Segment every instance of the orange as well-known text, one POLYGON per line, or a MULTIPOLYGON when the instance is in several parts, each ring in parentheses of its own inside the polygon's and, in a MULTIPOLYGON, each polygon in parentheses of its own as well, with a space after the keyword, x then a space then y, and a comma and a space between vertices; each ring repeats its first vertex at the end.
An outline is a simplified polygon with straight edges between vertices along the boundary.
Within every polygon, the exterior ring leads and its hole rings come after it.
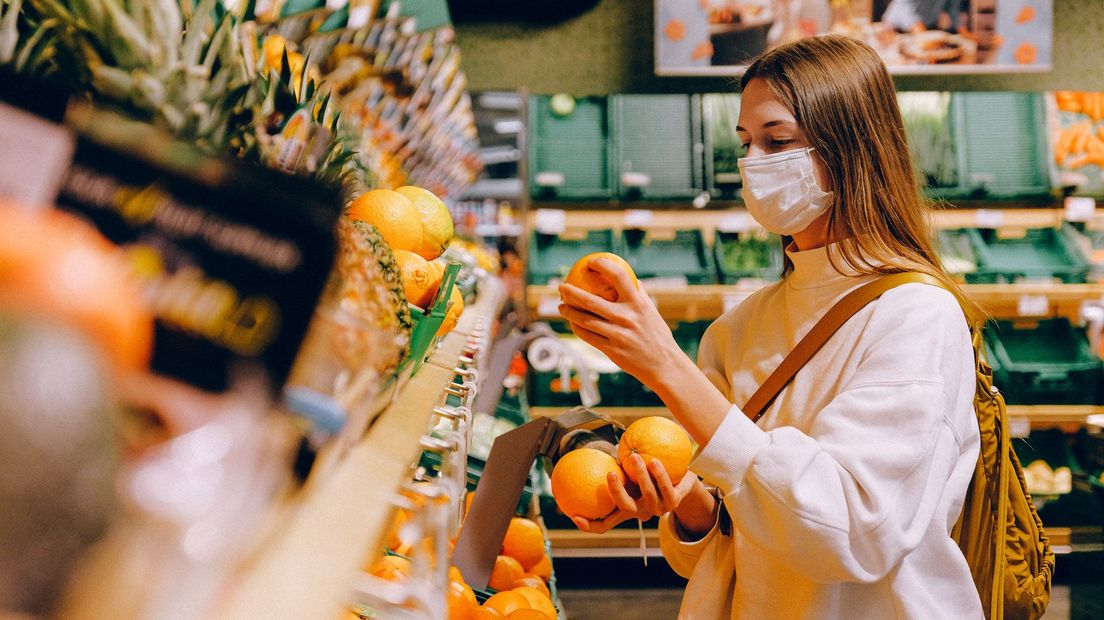
POLYGON ((423 240, 421 223, 417 208, 404 196, 394 191, 383 189, 375 189, 364 193, 350 203, 347 209, 347 214, 351 219, 367 222, 376 228, 392 250, 405 250, 416 252, 420 249, 423 240))
POLYGON ((449 585, 447 593, 448 620, 472 620, 475 616, 476 611, 479 607, 477 600, 474 593, 470 587, 460 582, 452 581, 449 585))
POLYGON ((524 570, 521 564, 515 559, 511 557, 503 555, 499 555, 496 560, 489 579, 488 586, 495 590, 508 590, 512 585, 515 582, 524 575, 524 570))
POLYGON ((639 283, 631 266, 622 258, 618 255, 606 252, 599 252, 586 255, 573 265, 564 282, 576 286, 612 302, 618 301, 619 295, 615 286, 607 277, 590 267, 590 260, 605 258, 614 262, 628 273, 635 284, 639 289, 639 283))
POLYGON ((466 515, 470 509, 475 497, 475 491, 468 491, 465 497, 463 514, 466 515))
POLYGON ((512 584, 511 590, 526 586, 534 588, 540 591, 546 596, 550 598, 551 596, 550 592, 546 584, 540 577, 530 573, 526 573, 525 575, 512 584))
POLYGON ((526 596, 514 591, 503 591, 495 594, 488 599, 483 605, 483 607, 493 609, 506 616, 519 609, 530 609, 531 607, 526 596))
POLYGON ((391 523, 391 527, 386 545, 388 549, 401 555, 407 555, 410 551, 411 545, 403 542, 400 537, 400 531, 403 526, 411 517, 410 513, 406 509, 398 508, 395 512, 391 523))
POLYGON ((679 424, 670 419, 658 416, 649 416, 635 421, 623 432, 618 445, 618 460, 629 478, 636 482, 635 476, 627 466, 628 460, 632 454, 639 454, 643 459, 646 466, 654 459, 659 460, 663 465, 672 483, 678 483, 686 473, 693 456, 693 451, 689 435, 679 424))
POLYGON ((404 295, 409 303, 424 309, 430 305, 436 296, 441 280, 441 276, 437 274, 436 268, 430 267, 431 263, 415 253, 405 250, 395 250, 393 253, 400 270, 400 274, 404 295))
POLYGON ((403 581, 412 574, 412 566, 409 560, 398 556, 390 555, 385 555, 374 562, 369 568, 368 573, 389 581, 403 581))
POLYGON ((416 186, 403 186, 394 190, 410 200, 417 209, 422 226, 423 240, 418 253, 427 260, 433 260, 442 254, 448 246, 454 236, 454 224, 450 213, 446 205, 432 192, 416 186))
POLYGON ((580 448, 566 453, 554 467, 551 478, 552 493, 557 505, 562 512, 570 517, 578 516, 588 519, 598 519, 608 515, 615 509, 615 503, 609 489, 606 477, 610 472, 614 473, 624 480, 624 474, 616 459, 606 453, 590 448, 580 448))
POLYGON ((463 583, 466 583, 462 574, 459 568, 455 566, 450 566, 448 570, 448 579, 451 581, 455 581, 463 583))
POLYGON ((139 269, 133 256, 125 260, 119 249, 95 229, 76 217, 55 209, 29 210, 0 199, 0 307, 17 313, 56 319, 80 331, 104 352, 113 369, 122 372, 145 369, 152 353, 154 328, 153 316, 134 277, 143 271, 152 272, 153 279, 160 275, 162 268, 159 254, 148 248, 142 254, 153 257, 151 269, 139 269))
POLYGON ((537 523, 529 519, 518 517, 513 517, 510 522, 504 538, 501 553, 516 558, 527 571, 544 557, 545 551, 545 542, 543 532, 537 523))
POLYGON ((520 594, 526 598, 530 608, 543 612, 553 618, 557 617, 558 614, 555 607, 551 601, 550 597, 534 587, 523 586, 510 591, 520 594))
POLYGON ((510 620, 555 620, 557 616, 550 616, 543 612, 536 609, 520 609, 511 613, 506 617, 510 620))
POLYGON ((450 299, 450 305, 445 316, 442 324, 436 333, 437 336, 443 336, 450 332, 456 327, 458 320, 464 309, 464 303, 463 298, 458 289, 454 287, 451 292, 450 299))
POLYGON ((493 620, 506 617, 505 615, 496 609, 483 606, 477 610, 474 616, 474 620, 493 620))
POLYGON ((552 565, 550 559, 546 554, 537 564, 529 569, 530 573, 540 578, 546 582, 551 579, 552 565))

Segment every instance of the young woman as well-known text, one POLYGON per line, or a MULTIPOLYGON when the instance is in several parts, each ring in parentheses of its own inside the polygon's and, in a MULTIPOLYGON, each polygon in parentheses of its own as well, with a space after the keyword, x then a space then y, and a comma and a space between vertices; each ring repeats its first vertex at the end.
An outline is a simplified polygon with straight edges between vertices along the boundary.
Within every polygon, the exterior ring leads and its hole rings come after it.
POLYGON ((700 446, 690 474, 674 486, 659 462, 644 463, 638 455, 628 464, 643 482, 630 492, 612 475, 608 481, 619 507, 605 520, 575 522, 584 531, 604 531, 626 519, 661 515, 661 545, 672 568, 688 579, 681 619, 762 618, 797 619, 982 618, 982 609, 967 564, 949 532, 958 518, 979 450, 979 435, 973 407, 974 373, 968 322, 981 314, 959 294, 926 284, 899 285, 855 314, 798 373, 755 424, 739 408, 830 307, 850 291, 884 274, 910 270, 933 275, 959 291, 944 273, 929 240, 929 212, 916 184, 891 78, 877 54, 865 44, 838 35, 799 40, 763 54, 745 72, 738 131, 747 153, 740 161, 747 210, 766 229, 782 235, 786 259, 782 281, 758 291, 709 327, 702 341, 697 366, 682 353, 650 299, 608 260, 591 264, 616 283, 621 301, 613 304, 570 285, 561 286, 561 312, 575 332, 657 393, 700 446))

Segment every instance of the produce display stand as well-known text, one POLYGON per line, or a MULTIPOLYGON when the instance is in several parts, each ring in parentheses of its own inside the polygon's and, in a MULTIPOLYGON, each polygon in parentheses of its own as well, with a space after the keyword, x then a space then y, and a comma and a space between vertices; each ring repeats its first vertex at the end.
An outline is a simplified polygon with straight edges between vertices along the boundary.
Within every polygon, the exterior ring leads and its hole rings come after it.
POLYGON ((276 531, 247 571, 235 583, 213 617, 230 619, 251 617, 330 620, 337 617, 349 599, 351 586, 363 563, 373 550, 380 550, 392 512, 392 498, 422 452, 418 440, 427 431, 438 407, 449 393, 465 390, 457 381, 457 369, 477 368, 486 362, 485 338, 503 300, 502 288, 494 281, 482 286, 480 298, 462 314, 456 328, 445 336, 415 377, 411 378, 357 444, 321 479, 312 478, 292 502, 291 514, 283 527, 276 531))

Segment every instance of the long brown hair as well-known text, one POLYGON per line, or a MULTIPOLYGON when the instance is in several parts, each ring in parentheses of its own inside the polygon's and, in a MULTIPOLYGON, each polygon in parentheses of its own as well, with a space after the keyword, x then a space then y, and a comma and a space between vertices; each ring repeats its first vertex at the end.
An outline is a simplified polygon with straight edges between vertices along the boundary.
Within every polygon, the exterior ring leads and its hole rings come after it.
MULTIPOLYGON (((749 66, 739 82, 742 91, 752 79, 763 79, 775 95, 790 109, 810 145, 826 166, 836 198, 829 212, 828 239, 849 241, 838 244, 843 260, 852 269, 861 273, 923 272, 942 280, 959 300, 972 327, 985 319, 985 312, 963 292, 943 268, 931 242, 931 206, 922 196, 920 184, 912 163, 893 82, 883 61, 871 47, 855 39, 838 34, 800 39, 765 52, 749 66)), ((793 270, 792 262, 785 258, 783 277, 793 270)))

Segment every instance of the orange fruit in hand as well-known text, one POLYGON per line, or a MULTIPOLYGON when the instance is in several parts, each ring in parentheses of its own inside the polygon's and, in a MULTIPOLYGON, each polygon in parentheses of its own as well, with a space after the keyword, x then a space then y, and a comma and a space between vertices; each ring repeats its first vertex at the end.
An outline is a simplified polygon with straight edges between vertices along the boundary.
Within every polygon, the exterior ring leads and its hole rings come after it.
POLYGON ((618 255, 606 252, 600 252, 587 255, 578 260, 573 266, 565 279, 565 283, 576 286, 612 302, 618 301, 619 294, 613 282, 590 266, 590 261, 602 258, 611 260, 628 273, 635 284, 639 289, 639 283, 631 266, 622 258, 618 255))
POLYGON ((616 506, 609 489, 606 477, 611 471, 624 480, 624 474, 616 459, 604 452, 591 448, 580 448, 566 453, 554 466, 551 478, 552 493, 557 505, 562 512, 570 517, 582 517, 588 519, 597 519, 609 515, 616 506))
POLYGON ((441 275, 437 275, 437 269, 418 254, 405 250, 395 250, 393 253, 399 269, 404 295, 409 303, 424 309, 430 305, 436 296, 439 287, 441 283, 441 275))
POLYGON ((531 608, 542 612, 553 618, 557 617, 558 613, 550 598, 538 589, 532 587, 524 586, 510 590, 519 594, 526 598, 531 608))
POLYGON ((514 591, 503 591, 495 594, 483 603, 483 607, 493 609, 506 616, 519 609, 530 609, 531 607, 526 597, 519 593, 514 591))
POLYGON ((451 581, 448 587, 447 596, 448 620, 471 620, 475 617, 475 613, 479 606, 474 593, 470 587, 463 583, 455 581, 451 581))
POLYGON ((394 190, 410 200, 418 212, 423 234, 422 242, 417 253, 427 260, 433 260, 442 254, 448 246, 454 236, 454 224, 450 213, 446 205, 432 192, 416 186, 403 186, 394 190))
POLYGON ((628 468, 627 463, 632 454, 639 454, 647 467, 652 459, 660 460, 672 482, 677 484, 686 473, 693 456, 692 444, 688 433, 677 423, 672 420, 658 416, 649 416, 635 421, 623 432, 618 445, 618 459, 626 474, 632 481, 637 482, 632 469, 628 468))
POLYGON ((458 289, 454 287, 450 295, 450 304, 443 322, 436 333, 437 336, 443 336, 450 332, 456 327, 458 320, 464 309, 464 303, 463 298, 458 289))
POLYGON ((537 523, 529 519, 517 517, 513 517, 510 522, 504 538, 501 553, 517 559, 527 571, 545 556, 545 543, 543 531, 537 523))
POLYGON ((402 557, 391 555, 385 555, 374 562, 369 568, 368 573, 389 581, 403 581, 412 574, 412 566, 410 561, 402 557))
POLYGON ((529 569, 530 573, 538 577, 546 582, 551 579, 552 566, 550 558, 546 554, 537 564, 529 569))
POLYGON ((520 609, 511 613, 506 617, 510 620, 555 620, 558 616, 550 616, 543 612, 536 609, 520 609))
POLYGON ((404 250, 416 252, 420 249, 423 240, 422 225, 417 208, 407 197, 395 191, 383 189, 376 189, 364 193, 349 204, 347 214, 349 218, 370 223, 376 228, 392 250, 404 250))
POLYGON ((540 591, 546 596, 550 598, 551 596, 549 589, 543 580, 539 577, 533 574, 526 573, 525 575, 512 584, 511 589, 516 589, 525 586, 534 588, 540 591))
POLYGON ((493 589, 498 590, 508 590, 512 585, 516 581, 523 576, 525 572, 521 564, 515 559, 509 556, 499 555, 496 560, 489 579, 488 586, 493 589))

